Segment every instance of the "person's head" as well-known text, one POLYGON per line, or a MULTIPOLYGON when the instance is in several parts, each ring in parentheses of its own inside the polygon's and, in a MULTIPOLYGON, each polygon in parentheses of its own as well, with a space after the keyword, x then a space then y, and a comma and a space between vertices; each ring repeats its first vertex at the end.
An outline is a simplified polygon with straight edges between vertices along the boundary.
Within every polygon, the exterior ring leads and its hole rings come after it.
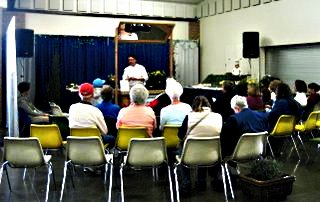
POLYGON ((311 94, 315 94, 320 90, 320 86, 318 84, 313 82, 313 83, 308 84, 308 93, 311 94))
POLYGON ((84 83, 80 85, 79 90, 79 95, 81 99, 81 100, 85 101, 90 102, 93 97, 94 92, 94 88, 92 84, 88 83, 84 83))
POLYGON ((258 84, 254 83, 250 84, 248 84, 247 92, 248 96, 254 96, 252 97, 260 96, 260 93, 258 84))
POLYGON ((238 59, 236 62, 235 60, 235 68, 239 68, 240 66, 238 59))
POLYGON ((277 88, 277 86, 282 82, 279 80, 275 80, 271 81, 269 85, 269 89, 271 92, 275 92, 277 88))
POLYGON ((24 94, 29 92, 30 88, 30 83, 28 82, 21 82, 20 84, 19 82, 17 89, 18 87, 18 91, 21 93, 19 94, 24 94))
POLYGON ((169 96, 171 100, 179 100, 181 95, 182 95, 183 91, 183 88, 181 84, 172 78, 168 78, 166 82, 166 87, 165 91, 168 96, 169 96))
POLYGON ((195 112, 200 112, 204 111, 204 107, 207 107, 211 109, 211 106, 208 100, 205 96, 196 96, 193 101, 192 106, 192 110, 195 112))
POLYGON ((246 97, 237 95, 236 95, 231 99, 230 103, 231 107, 234 111, 236 113, 238 113, 242 111, 243 109, 248 108, 247 100, 246 97))
POLYGON ((283 98, 287 98, 291 96, 291 90, 289 86, 290 85, 288 85, 285 83, 279 83, 278 85, 275 94, 276 92, 276 98, 277 100, 283 98))
POLYGON ((147 89, 146 89, 144 85, 140 84, 135 84, 130 90, 129 94, 131 102, 139 105, 144 104, 145 104, 147 99, 149 95, 149 93, 147 89))
POLYGON ((108 86, 103 87, 101 91, 101 95, 102 99, 106 102, 111 101, 113 97, 113 91, 114 93, 113 89, 114 90, 111 86, 108 85, 108 86))
POLYGON ((132 54, 128 56, 128 62, 131 66, 135 66, 137 59, 135 55, 132 54))
POLYGON ((94 88, 100 88, 105 84, 105 80, 99 79, 101 78, 98 78, 94 79, 93 83, 92 83, 94 88))
POLYGON ((234 83, 231 81, 224 81, 222 85, 223 91, 225 93, 232 93, 234 90, 234 83))
POLYGON ((301 80, 295 80, 295 88, 297 92, 302 92, 307 93, 307 85, 305 81, 301 80))

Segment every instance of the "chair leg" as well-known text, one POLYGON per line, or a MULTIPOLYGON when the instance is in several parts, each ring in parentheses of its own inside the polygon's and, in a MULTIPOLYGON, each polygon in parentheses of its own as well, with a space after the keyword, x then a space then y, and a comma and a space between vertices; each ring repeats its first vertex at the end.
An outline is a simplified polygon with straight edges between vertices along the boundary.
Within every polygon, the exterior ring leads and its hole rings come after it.
POLYGON ((11 184, 10 181, 8 172, 7 167, 6 165, 5 168, 4 168, 6 173, 7 179, 7 180, 9 187, 10 192, 12 192, 11 184))
POLYGON ((62 201, 64 188, 65 184, 66 177, 68 165, 70 161, 66 161, 64 165, 64 169, 63 176, 62 184, 61 188, 60 201, 62 201))
POLYGON ((171 202, 174 202, 174 197, 172 183, 171 175, 170 166, 169 165, 167 166, 168 172, 168 181, 169 179, 170 192, 171 202))
POLYGON ((121 164, 120 169, 120 176, 121 190, 121 202, 124 202, 124 190, 123 185, 124 187, 123 182, 123 168, 124 164, 121 164))
POLYGON ((47 180, 46 193, 46 197, 45 202, 49 201, 48 200, 50 187, 50 176, 52 171, 51 168, 50 164, 48 163, 47 165, 48 169, 47 180))
POLYGON ((271 154, 273 159, 275 159, 275 158, 271 145, 269 141, 269 139, 267 136, 267 142, 270 149, 271 154))
POLYGON ((299 158, 299 160, 301 160, 300 155, 297 148, 296 144, 292 135, 290 136, 292 140, 297 153, 297 154, 299 158))
POLYGON ((225 170, 223 165, 221 163, 220 167, 221 166, 222 177, 223 181, 224 189, 225 200, 228 201, 227 190, 226 183, 225 174, 225 170))
POLYGON ((298 132, 297 136, 301 143, 306 154, 308 159, 309 159, 309 155, 302 140, 299 133, 298 132))
POLYGON ((112 179, 113 173, 113 162, 110 162, 110 166, 109 179, 109 189, 108 202, 111 202, 112 186, 112 182, 113 183, 112 179))
POLYGON ((179 165, 174 165, 174 172, 175 180, 176 194, 176 198, 177 202, 180 202, 179 189, 178 179, 177 174, 177 166, 179 165))
POLYGON ((27 168, 24 168, 23 176, 23 180, 25 180, 26 175, 27 171, 27 168))
POLYGON ((231 193, 232 197, 233 200, 234 198, 234 194, 232 186, 232 184, 229 172, 226 161, 224 164, 226 173, 227 173, 227 176, 228 180, 231 193))

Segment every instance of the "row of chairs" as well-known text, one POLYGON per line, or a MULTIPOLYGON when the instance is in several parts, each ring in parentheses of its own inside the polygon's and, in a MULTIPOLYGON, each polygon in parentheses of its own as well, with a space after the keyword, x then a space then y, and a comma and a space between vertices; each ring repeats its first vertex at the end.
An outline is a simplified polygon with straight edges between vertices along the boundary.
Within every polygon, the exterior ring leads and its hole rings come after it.
MULTIPOLYGON (((77 137, 69 136, 67 139, 66 159, 64 168, 60 200, 62 200, 64 187, 68 169, 77 165, 84 166, 105 166, 105 183, 108 166, 110 167, 109 186, 109 202, 111 199, 113 154, 105 154, 100 137, 77 137)), ((171 177, 170 168, 168 164, 165 137, 151 138, 140 138, 131 138, 128 148, 127 153, 124 157, 120 167, 121 187, 121 197, 124 202, 123 176, 122 174, 124 166, 137 167, 157 167, 163 164, 167 164, 171 201, 174 201, 173 187, 171 177)), ((7 165, 16 168, 27 168, 38 167, 44 165, 48 165, 48 179, 46 201, 48 197, 50 180, 51 173, 54 177, 52 166, 50 162, 51 156, 43 154, 39 139, 35 137, 27 138, 19 138, 5 137, 4 158, 5 162, 1 168, 1 178, 3 168, 7 173, 7 165), (23 155, 17 156, 15 152, 19 149, 23 155)), ((180 201, 179 192, 179 187, 177 177, 177 168, 179 165, 188 166, 212 166, 221 161, 220 142, 220 137, 199 138, 193 137, 187 139, 184 144, 181 156, 177 156, 177 161, 174 166, 175 181, 176 187, 176 200, 180 201)), ((233 160, 247 158, 255 158, 264 153, 264 138, 267 133, 259 133, 257 134, 246 134, 242 136, 233 155, 229 160, 233 160)), ((227 201, 227 192, 224 174, 226 169, 232 196, 234 198, 229 172, 226 164, 221 164, 221 169, 223 174, 225 195, 227 201)), ((73 187, 74 185, 71 171, 74 169, 69 169, 72 183, 73 187)), ((7 175, 10 191, 11 189, 8 173, 7 175)))

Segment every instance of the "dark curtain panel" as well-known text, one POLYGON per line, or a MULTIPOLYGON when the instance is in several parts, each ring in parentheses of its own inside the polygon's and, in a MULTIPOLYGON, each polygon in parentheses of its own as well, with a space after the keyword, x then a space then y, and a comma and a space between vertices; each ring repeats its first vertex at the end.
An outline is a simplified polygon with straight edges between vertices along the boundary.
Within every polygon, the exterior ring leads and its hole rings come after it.
MULTIPOLYGON (((88 37, 70 36, 36 35, 35 40, 36 86, 36 105, 43 109, 49 109, 48 101, 52 101, 60 105, 63 111, 68 112, 69 106, 74 103, 80 100, 77 93, 72 93, 66 90, 66 86, 71 83, 80 84, 84 82, 92 83, 95 78, 99 77, 107 80, 109 75, 114 74, 114 53, 115 55, 113 37, 88 37)), ((144 65, 149 73, 155 70, 165 70, 167 77, 169 74, 169 44, 141 43, 120 43, 118 52, 119 60, 119 75, 121 80, 124 68, 128 65, 127 56, 134 53, 138 59, 138 63, 144 65)))

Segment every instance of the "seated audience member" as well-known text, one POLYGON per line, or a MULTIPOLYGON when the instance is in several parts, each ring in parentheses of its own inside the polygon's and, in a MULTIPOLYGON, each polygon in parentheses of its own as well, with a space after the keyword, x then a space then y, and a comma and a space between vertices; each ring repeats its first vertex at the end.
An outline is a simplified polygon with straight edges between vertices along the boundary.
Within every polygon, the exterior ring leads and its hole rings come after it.
MULTIPOLYGON (((178 135, 182 142, 180 150, 182 150, 182 146, 185 139, 189 137, 206 137, 219 136, 221 131, 222 125, 222 116, 217 113, 211 112, 211 107, 206 97, 202 96, 197 96, 194 100, 192 106, 192 111, 185 118, 180 129, 178 135)), ((187 194, 190 192, 191 188, 190 169, 183 166, 181 168, 182 173, 181 192, 183 194, 187 194)), ((197 187, 199 190, 203 190, 206 188, 206 184, 207 168, 198 168, 197 183, 197 187)))
POLYGON ((315 106, 319 104, 316 104, 320 102, 320 95, 318 93, 319 89, 320 91, 320 86, 316 83, 311 83, 309 84, 308 85, 308 93, 309 95, 307 101, 307 106, 306 104, 305 109, 302 118, 303 120, 307 120, 308 117, 311 112, 315 110, 315 106))
POLYGON ((162 109, 160 113, 160 130, 162 130, 163 126, 167 124, 177 125, 181 125, 185 117, 188 113, 192 111, 192 109, 190 105, 186 103, 184 103, 180 101, 180 97, 183 93, 183 89, 182 85, 178 82, 174 80, 174 82, 173 80, 169 86, 168 84, 165 91, 168 96, 169 96, 171 100, 171 104, 163 108, 162 109))
POLYGON ((220 137, 222 157, 228 156, 232 154, 240 137, 245 133, 252 133, 259 132, 268 131, 268 122, 266 114, 262 112, 257 112, 252 110, 248 108, 247 99, 244 97, 236 95, 231 100, 231 106, 235 113, 234 115, 230 116, 226 122, 224 123, 220 137))
POLYGON ((31 120, 31 123, 47 123, 49 122, 49 118, 48 114, 43 112, 35 107, 30 100, 29 96, 30 88, 30 83, 28 82, 22 82, 18 84, 18 90, 20 93, 20 95, 18 97, 18 108, 22 109, 28 116, 31 120))
POLYGON ((277 86, 281 83, 283 82, 279 80, 274 80, 270 82, 269 86, 269 90, 271 93, 271 100, 273 101, 273 105, 275 103, 276 99, 276 92, 277 86))
POLYGON ((96 78, 93 82, 94 91, 94 95, 92 100, 92 104, 95 106, 100 103, 102 102, 101 93, 102 88, 105 83, 105 80, 99 79, 101 78, 96 78))
POLYGON ((224 122, 225 121, 233 114, 234 114, 234 111, 231 109, 230 102, 232 98, 235 94, 234 90, 234 86, 233 82, 229 81, 224 81, 224 83, 222 85, 223 90, 223 94, 221 98, 217 98, 217 99, 213 104, 212 110, 217 113, 219 113, 222 117, 224 122))
POLYGON ((127 107, 121 109, 118 115, 116 126, 118 128, 122 126, 128 126, 137 127, 139 126, 146 127, 149 137, 153 137, 153 132, 156 127, 156 119, 153 109, 145 105, 147 99, 149 95, 148 90, 141 84, 136 84, 131 88, 129 93, 131 104, 127 107))
POLYGON ((302 80, 296 80, 295 83, 295 88, 296 94, 294 98, 302 107, 305 107, 307 104, 307 95, 306 97, 307 89, 307 84, 302 80))
POLYGON ((84 83, 80 85, 79 90, 79 95, 81 99, 82 100, 78 103, 72 104, 69 109, 69 127, 72 128, 78 128, 97 127, 100 131, 102 135, 102 139, 104 144, 109 143, 109 147, 110 149, 114 145, 115 139, 112 135, 107 135, 108 131, 108 129, 103 116, 102 112, 91 104, 93 98, 94 92, 94 88, 92 87, 94 86, 89 83, 84 83))
POLYGON ((103 100, 101 103, 96 106, 102 113, 106 122, 108 129, 108 134, 115 136, 117 135, 116 123, 118 114, 119 114, 120 108, 118 105, 112 103, 113 93, 114 91, 112 87, 110 86, 106 86, 102 88, 101 92, 101 96, 103 100))
POLYGON ((290 88, 287 84, 283 83, 279 83, 277 87, 276 92, 276 100, 271 111, 270 111, 268 115, 269 129, 271 132, 274 127, 278 119, 281 115, 293 115, 297 117, 298 119, 301 115, 301 107, 299 103, 293 99, 290 88))
POLYGON ((246 99, 247 101, 248 107, 253 110, 263 111, 264 109, 264 104, 261 96, 260 95, 259 88, 257 84, 248 84, 248 88, 247 93, 248 95, 246 99))
MULTIPOLYGON (((157 95, 155 99, 148 103, 148 106, 152 108, 155 113, 155 115, 159 118, 161 109, 171 104, 171 100, 167 93, 165 92, 162 93, 158 95, 157 95)), ((176 82, 173 78, 167 78, 166 83, 166 89, 174 82, 172 81, 176 82)))

